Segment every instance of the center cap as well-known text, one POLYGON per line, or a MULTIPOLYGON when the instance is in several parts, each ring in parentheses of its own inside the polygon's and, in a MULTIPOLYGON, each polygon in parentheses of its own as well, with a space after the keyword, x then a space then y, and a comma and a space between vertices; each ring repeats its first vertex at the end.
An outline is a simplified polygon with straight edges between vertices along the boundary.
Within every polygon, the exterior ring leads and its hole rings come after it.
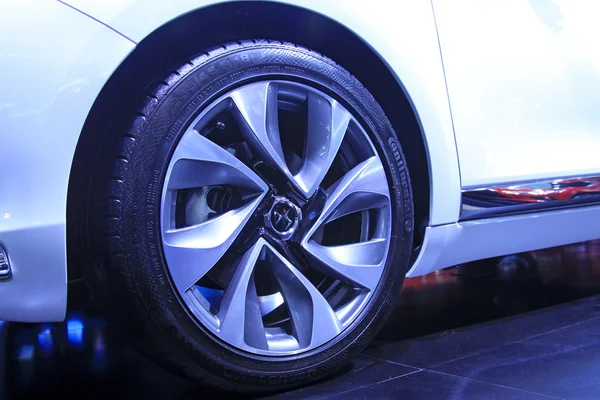
POLYGON ((293 235, 301 220, 302 216, 301 209, 285 197, 280 196, 276 196, 269 211, 265 216, 266 225, 276 233, 284 240, 288 239, 293 235))

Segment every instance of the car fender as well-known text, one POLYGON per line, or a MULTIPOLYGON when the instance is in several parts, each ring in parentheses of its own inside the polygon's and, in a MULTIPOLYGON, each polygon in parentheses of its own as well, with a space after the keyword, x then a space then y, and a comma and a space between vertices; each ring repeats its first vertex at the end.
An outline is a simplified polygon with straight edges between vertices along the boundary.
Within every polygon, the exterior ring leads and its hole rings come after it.
MULTIPOLYGON (((420 121, 427 149, 431 185, 430 214, 430 226, 457 222, 460 210, 460 177, 456 146, 434 16, 431 4, 427 2, 400 2, 349 0, 342 3, 334 1, 312 0, 282 0, 278 2, 306 9, 326 16, 347 28, 369 45, 386 64, 410 98, 420 121)), ((106 0, 101 2, 90 0, 66 0, 65 2, 107 25, 137 43, 165 24, 191 12, 216 5, 225 1, 187 0, 170 1, 158 0, 106 0)))
POLYGON ((64 319, 67 297, 66 246, 66 211, 67 191, 73 156, 85 120, 96 98, 109 76, 134 47, 134 43, 107 27, 56 1, 9 1, 0 3, 0 68, 3 78, 3 85, 0 94, 0 244, 7 252, 12 272, 11 278, 0 281, 0 319, 25 322, 58 321, 64 319))

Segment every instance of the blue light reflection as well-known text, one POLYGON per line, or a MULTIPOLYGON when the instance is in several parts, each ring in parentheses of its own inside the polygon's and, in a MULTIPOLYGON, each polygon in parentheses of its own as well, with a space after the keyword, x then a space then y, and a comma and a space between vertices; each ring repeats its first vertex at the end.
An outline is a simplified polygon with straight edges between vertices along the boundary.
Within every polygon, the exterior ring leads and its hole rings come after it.
POLYGON ((84 325, 81 319, 77 317, 73 317, 67 321, 67 337, 69 343, 76 346, 81 347, 83 343, 83 335, 84 325))
POLYGON ((39 346, 43 353, 47 354, 52 352, 54 349, 54 344, 52 336, 51 327, 44 327, 38 335, 37 339, 39 346))
POLYGON ((34 345, 28 344, 21 346, 21 347, 19 351, 18 358, 20 360, 32 360, 34 355, 34 345))

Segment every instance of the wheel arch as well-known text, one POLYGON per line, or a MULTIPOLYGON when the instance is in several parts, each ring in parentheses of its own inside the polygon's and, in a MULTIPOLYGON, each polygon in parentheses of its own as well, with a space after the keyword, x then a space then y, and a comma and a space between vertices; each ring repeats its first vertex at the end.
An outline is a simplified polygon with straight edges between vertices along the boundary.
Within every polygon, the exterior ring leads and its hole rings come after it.
POLYGON ((204 49, 226 42, 252 38, 264 38, 288 41, 320 52, 345 68, 362 82, 380 104, 397 132, 406 157, 414 194, 416 228, 414 241, 417 248, 422 244, 424 229, 429 225, 432 200, 432 188, 430 156, 422 125, 412 100, 400 79, 374 48, 370 46, 355 32, 338 22, 306 8, 273 2, 222 2, 191 11, 168 21, 146 36, 113 73, 98 96, 87 118, 77 145, 70 178, 67 202, 67 245, 69 279, 79 278, 80 250, 88 248, 81 233, 85 228, 89 188, 87 184, 101 157, 96 149, 100 148, 111 125, 124 123, 120 110, 132 110, 146 87, 154 79, 177 67, 177 63, 204 49))

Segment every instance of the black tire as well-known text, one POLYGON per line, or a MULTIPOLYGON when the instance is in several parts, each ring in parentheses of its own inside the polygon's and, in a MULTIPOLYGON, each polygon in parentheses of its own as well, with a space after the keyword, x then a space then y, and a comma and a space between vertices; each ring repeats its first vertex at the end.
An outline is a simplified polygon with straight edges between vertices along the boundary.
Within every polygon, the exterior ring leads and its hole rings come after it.
POLYGON ((94 178, 96 182, 91 201, 88 231, 91 261, 84 264, 84 275, 91 292, 110 318, 129 332, 134 344, 146 354, 169 368, 194 380, 221 389, 247 392, 285 389, 306 384, 333 373, 347 363, 369 343, 393 307, 407 271, 412 242, 413 218, 412 192, 403 153, 391 124, 371 94, 348 72, 320 54, 288 43, 253 40, 222 45, 187 62, 150 90, 125 131, 111 132, 111 143, 103 155, 104 167, 94 178), (314 350, 295 357, 261 357, 244 353, 221 343, 195 321, 174 289, 162 253, 159 227, 160 193, 170 154, 185 128, 199 111, 222 93, 247 81, 274 78, 298 81, 318 88, 344 104, 362 124, 374 143, 386 169, 392 198, 392 243, 384 270, 384 276, 370 305, 354 324, 333 341, 314 350))

